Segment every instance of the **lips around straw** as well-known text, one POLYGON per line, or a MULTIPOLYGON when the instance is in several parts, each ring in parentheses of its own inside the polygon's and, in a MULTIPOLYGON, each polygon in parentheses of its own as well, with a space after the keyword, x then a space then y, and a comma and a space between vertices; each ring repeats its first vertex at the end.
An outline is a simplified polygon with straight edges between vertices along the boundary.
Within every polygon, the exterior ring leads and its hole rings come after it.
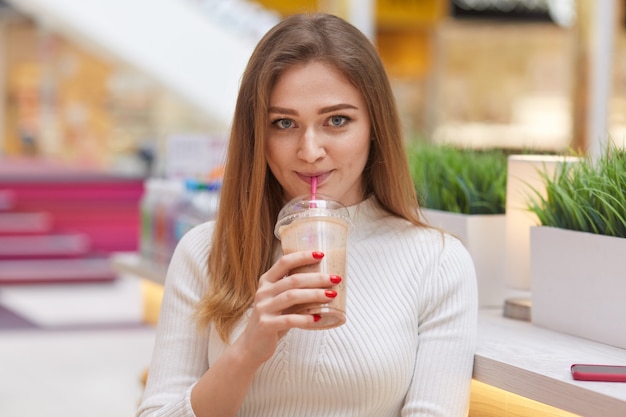
MULTIPOLYGON (((317 182, 318 178, 317 176, 313 176, 311 179, 311 200, 316 200, 317 186, 317 182)), ((310 208, 316 208, 316 204, 317 203, 313 202, 310 204, 310 208)))

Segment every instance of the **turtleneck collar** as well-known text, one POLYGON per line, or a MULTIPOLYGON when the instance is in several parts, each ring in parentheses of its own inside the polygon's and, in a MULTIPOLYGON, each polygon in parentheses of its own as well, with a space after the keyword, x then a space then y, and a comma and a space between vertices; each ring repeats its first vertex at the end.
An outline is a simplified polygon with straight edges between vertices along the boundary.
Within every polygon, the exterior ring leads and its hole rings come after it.
POLYGON ((373 194, 362 201, 354 205, 347 207, 352 224, 351 231, 352 236, 360 231, 365 231, 376 224, 376 221, 389 215, 380 205, 373 194))

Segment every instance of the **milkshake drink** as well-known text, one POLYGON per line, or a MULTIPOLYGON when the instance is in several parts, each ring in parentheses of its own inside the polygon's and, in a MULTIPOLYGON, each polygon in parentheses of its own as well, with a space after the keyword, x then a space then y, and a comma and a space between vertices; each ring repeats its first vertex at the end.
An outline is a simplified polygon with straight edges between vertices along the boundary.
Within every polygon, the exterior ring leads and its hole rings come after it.
POLYGON ((313 197, 309 196, 299 197, 286 204, 280 212, 275 229, 275 234, 281 241, 282 250, 284 254, 300 251, 320 251, 324 253, 324 257, 320 263, 305 266, 289 272, 293 274, 299 272, 320 272, 342 276, 342 282, 332 287, 337 293, 337 297, 324 304, 313 303, 294 306, 288 313, 318 315, 321 319, 311 324, 310 329, 328 329, 342 325, 346 320, 346 249, 348 233, 350 223, 348 211, 342 204, 319 195, 313 197))

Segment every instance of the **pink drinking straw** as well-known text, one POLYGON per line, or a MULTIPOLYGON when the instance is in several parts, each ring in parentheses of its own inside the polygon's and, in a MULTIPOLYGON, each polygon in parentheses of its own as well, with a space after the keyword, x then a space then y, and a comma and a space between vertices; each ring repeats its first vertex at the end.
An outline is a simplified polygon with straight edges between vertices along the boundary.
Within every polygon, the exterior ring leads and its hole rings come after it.
MULTIPOLYGON (((311 200, 315 200, 316 199, 317 185, 317 176, 313 176, 311 179, 311 200)), ((312 202, 310 206, 310 208, 316 208, 316 203, 312 202)))

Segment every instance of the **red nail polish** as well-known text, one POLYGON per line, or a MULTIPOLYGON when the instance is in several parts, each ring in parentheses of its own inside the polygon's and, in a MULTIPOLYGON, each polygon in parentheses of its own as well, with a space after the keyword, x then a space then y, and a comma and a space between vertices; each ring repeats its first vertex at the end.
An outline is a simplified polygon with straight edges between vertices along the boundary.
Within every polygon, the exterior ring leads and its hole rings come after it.
POLYGON ((316 322, 320 321, 322 317, 321 316, 320 314, 313 314, 313 318, 314 322, 316 322))
POLYGON ((330 279, 331 283, 337 284, 341 282, 342 280, 343 279, 339 276, 335 275, 330 275, 330 279))
POLYGON ((325 294, 328 298, 335 298, 337 296, 337 292, 333 290, 327 290, 326 289, 325 294))
POLYGON ((318 259, 322 259, 324 257, 324 253, 320 251, 313 251, 312 254, 313 258, 318 259))

